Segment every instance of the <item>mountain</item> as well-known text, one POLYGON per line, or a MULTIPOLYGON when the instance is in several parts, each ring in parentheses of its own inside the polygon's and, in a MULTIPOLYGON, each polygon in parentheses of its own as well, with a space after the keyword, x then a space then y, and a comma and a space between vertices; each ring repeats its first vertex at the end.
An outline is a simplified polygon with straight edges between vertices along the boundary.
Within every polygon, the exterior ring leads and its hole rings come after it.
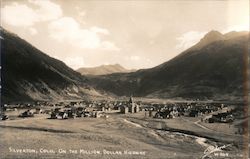
POLYGON ((80 68, 76 70, 78 72, 82 74, 83 75, 105 75, 115 73, 119 73, 132 72, 135 70, 128 70, 123 67, 122 66, 118 64, 113 64, 115 65, 103 65, 96 67, 84 68, 80 68))
MULTIPOLYGON (((244 76, 247 70, 246 64, 249 53, 249 32, 231 32, 224 34, 214 31, 207 33, 197 44, 186 50, 174 58, 162 64, 152 68, 139 70, 134 72, 124 73, 125 69, 118 65, 108 66, 113 72, 107 75, 108 71, 101 71, 106 74, 97 76, 89 75, 83 75, 73 70, 62 62, 47 55, 34 47, 27 42, 16 35, 1 28, 0 41, 1 39, 1 99, 2 103, 17 101, 48 100, 81 99, 100 96, 104 96, 99 93, 120 96, 128 96, 132 95, 140 97, 183 99, 211 99, 230 100, 241 99, 243 95, 245 81, 244 76)), ((99 68, 105 67, 101 65, 99 68)))
POLYGON ((188 49, 181 54, 185 54, 183 53, 188 52, 191 50, 200 49, 205 46, 213 42, 217 41, 228 40, 234 38, 235 38, 246 35, 247 34, 249 34, 245 31, 240 32, 232 31, 227 33, 223 35, 223 34, 217 31, 213 30, 209 32, 197 43, 197 44, 188 49))
POLYGON ((223 34, 217 31, 211 30, 213 31, 208 32, 199 42, 195 47, 197 48, 201 48, 215 41, 224 40, 224 38, 223 34))
POLYGON ((1 99, 3 103, 17 101, 47 100, 77 99, 79 99, 90 96, 99 95, 93 88, 89 87, 86 83, 87 79, 79 73, 73 70, 67 66, 62 62, 49 56, 37 49, 27 42, 16 35, 7 31, 1 27, 1 66, 2 64, 1 77, 2 81, 1 82, 2 86, 1 93, 1 99))
POLYGON ((97 89, 101 89, 109 92, 112 94, 121 96, 126 95, 126 96, 131 95, 144 97, 161 98, 204 99, 213 99, 228 100, 241 99, 243 95, 244 72, 246 69, 245 65, 246 61, 246 54, 249 53, 248 45, 249 39, 249 32, 231 32, 226 34, 222 34, 216 31, 211 31, 204 36, 197 44, 183 52, 171 60, 153 68, 149 69, 140 70, 130 73, 121 73, 95 77, 89 77, 90 84, 97 89))

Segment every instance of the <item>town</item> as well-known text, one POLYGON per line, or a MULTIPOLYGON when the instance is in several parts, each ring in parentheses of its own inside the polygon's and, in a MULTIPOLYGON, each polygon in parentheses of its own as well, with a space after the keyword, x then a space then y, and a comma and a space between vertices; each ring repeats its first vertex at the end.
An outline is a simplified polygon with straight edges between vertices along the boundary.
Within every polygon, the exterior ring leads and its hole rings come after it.
MULTIPOLYGON (((116 100, 83 100, 50 102, 44 101, 39 101, 32 103, 3 104, 1 116, 0 128, 4 128, 4 134, 16 133, 12 129, 19 130, 16 131, 19 135, 12 138, 5 138, 4 144, 13 143, 8 146, 20 148, 22 143, 18 136, 25 136, 30 138, 29 143, 37 150, 42 148, 51 149, 78 150, 83 149, 88 151, 99 150, 97 151, 107 150, 107 152, 145 152, 146 155, 152 157, 159 154, 151 153, 153 148, 147 145, 154 145, 158 148, 180 145, 185 148, 185 152, 178 152, 178 155, 186 155, 191 147, 193 152, 202 155, 204 150, 212 146, 221 146, 229 144, 232 145, 226 149, 226 153, 231 154, 235 154, 242 146, 242 135, 246 131, 243 125, 248 120, 244 116, 242 104, 217 101, 174 101, 141 99, 141 98, 131 96, 116 100), (46 138, 47 142, 57 144, 51 144, 47 147, 41 147, 41 144, 36 141, 41 141, 41 138, 46 138), (68 141, 74 143, 73 145, 65 144, 60 144, 68 141), (87 143, 93 144, 93 147, 89 147, 87 143), (105 146, 108 142, 111 146, 109 147, 105 146), (137 144, 145 146, 141 148, 137 144)), ((53 153, 47 153, 46 156, 53 158, 53 153)), ((101 154, 83 154, 88 156, 97 155, 96 158, 101 154)), ((161 155, 166 155, 165 151, 161 151, 161 155)), ((77 157, 83 157, 80 152, 77 157)), ((41 155, 46 153, 37 152, 41 155)), ((122 153, 126 156, 130 154, 122 153)), ((62 153, 57 155, 63 155, 62 153)))
MULTIPOLYGON (((31 118, 36 116, 39 114, 46 114, 48 119, 62 119, 87 118, 108 118, 112 114, 135 114, 140 112, 144 118, 167 119, 179 118, 182 117, 199 118, 200 122, 209 123, 232 123, 236 118, 241 119, 245 117, 242 113, 241 107, 236 104, 226 104, 219 102, 213 102, 207 103, 194 101, 192 102, 164 103, 134 101, 132 95, 128 100, 118 101, 109 101, 105 100, 97 101, 70 101, 54 103, 48 102, 36 102, 32 104, 28 103, 22 104, 4 104, 2 108, 4 109, 1 113, 1 120, 13 120, 17 118, 31 118), (17 112, 17 111, 21 113, 14 115, 10 112, 17 112)), ((239 127, 235 133, 240 134, 244 133, 244 127, 239 127)))

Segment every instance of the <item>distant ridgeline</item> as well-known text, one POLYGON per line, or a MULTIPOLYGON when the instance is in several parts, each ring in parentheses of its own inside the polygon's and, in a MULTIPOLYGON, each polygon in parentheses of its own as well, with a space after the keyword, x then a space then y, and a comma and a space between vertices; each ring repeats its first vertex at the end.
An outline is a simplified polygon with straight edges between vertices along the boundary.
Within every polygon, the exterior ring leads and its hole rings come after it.
POLYGON ((118 64, 113 64, 115 65, 103 65, 96 67, 85 68, 81 68, 77 69, 77 72, 81 73, 83 75, 104 75, 116 73, 124 73, 133 72, 136 70, 128 70, 123 67, 122 66, 118 64))

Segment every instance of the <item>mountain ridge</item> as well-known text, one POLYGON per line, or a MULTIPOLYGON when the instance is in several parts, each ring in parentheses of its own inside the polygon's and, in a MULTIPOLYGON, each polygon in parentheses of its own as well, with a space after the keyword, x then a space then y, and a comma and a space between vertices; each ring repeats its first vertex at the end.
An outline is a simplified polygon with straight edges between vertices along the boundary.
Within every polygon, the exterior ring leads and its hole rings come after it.
POLYGON ((249 32, 243 32, 233 33, 234 35, 225 34, 223 35, 213 31, 212 34, 216 35, 214 40, 212 39, 208 40, 206 45, 204 45, 204 38, 211 37, 211 32, 205 35, 203 39, 195 45, 174 58, 155 67, 149 69, 139 70, 133 73, 114 75, 109 75, 91 79, 91 83, 95 88, 107 90, 120 96, 133 94, 137 96, 168 98, 187 98, 220 99, 224 98, 230 100, 233 98, 242 98, 243 94, 243 66, 244 58, 243 54, 248 44, 249 32), (196 46, 202 46, 199 48, 196 46))
MULTIPOLYGON (((248 51, 249 32, 231 32, 223 34, 216 31, 212 31, 207 34, 196 44, 172 59, 157 66, 149 69, 143 69, 132 72, 117 72, 109 74, 99 75, 82 75, 70 68, 63 62, 47 55, 16 35, 1 28, 1 55, 2 71, 1 76, 2 82, 1 97, 3 102, 16 101, 41 100, 87 99, 92 97, 115 96, 128 96, 132 95, 140 97, 159 98, 165 98, 170 99, 174 98, 191 99, 215 99, 219 100, 224 99, 228 100, 241 99, 243 96, 244 52, 248 51)), ((124 69, 118 63, 114 67, 124 69)))
POLYGON ((130 70, 126 69, 122 66, 119 64, 111 64, 109 65, 102 65, 95 67, 83 67, 76 70, 78 72, 82 74, 83 75, 105 75, 115 73, 126 73, 136 71, 134 70, 130 70))
POLYGON ((3 102, 16 101, 48 100, 69 99, 81 98, 85 96, 91 96, 92 93, 96 95, 101 95, 86 84, 87 79, 79 73, 70 68, 63 62, 51 57, 47 55, 30 44, 26 41, 22 39, 17 35, 10 32, 2 28, 1 29, 1 51, 1 63, 2 67, 1 74, 2 83, 1 96, 3 102))

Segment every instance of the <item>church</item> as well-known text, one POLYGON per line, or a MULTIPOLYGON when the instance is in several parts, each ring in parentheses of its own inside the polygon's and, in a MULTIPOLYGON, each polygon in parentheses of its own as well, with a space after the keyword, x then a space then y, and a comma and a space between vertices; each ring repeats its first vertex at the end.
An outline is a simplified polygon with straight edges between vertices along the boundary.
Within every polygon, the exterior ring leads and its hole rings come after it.
POLYGON ((130 98, 126 105, 122 106, 121 109, 121 113, 125 114, 129 112, 131 113, 135 113, 139 112, 139 105, 138 105, 135 103, 134 102, 133 98, 131 95, 130 98))

